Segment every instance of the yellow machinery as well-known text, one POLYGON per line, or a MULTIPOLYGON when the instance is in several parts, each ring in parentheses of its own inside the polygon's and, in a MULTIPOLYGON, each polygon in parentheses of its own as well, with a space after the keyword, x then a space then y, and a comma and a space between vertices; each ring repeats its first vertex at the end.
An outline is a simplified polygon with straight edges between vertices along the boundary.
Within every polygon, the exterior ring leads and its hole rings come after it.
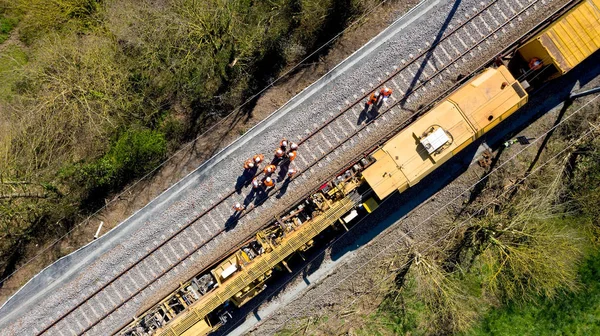
POLYGON ((401 192, 417 183, 431 172, 510 115, 527 102, 528 95, 504 65, 495 69, 489 68, 474 78, 411 125, 391 139, 372 155, 376 162, 363 171, 362 175, 381 200, 396 190, 401 192))
MULTIPOLYGON (((504 66, 486 69, 374 152, 361 160, 298 205, 288 213, 260 232, 250 241, 209 270, 194 277, 120 331, 119 335, 138 336, 160 335, 179 336, 205 335, 217 329, 231 318, 230 305, 240 307, 261 292, 278 264, 288 268, 286 262, 294 253, 304 251, 312 246, 314 238, 329 226, 339 223, 344 226, 361 214, 370 213, 378 207, 378 202, 368 196, 372 191, 382 200, 397 190, 401 192, 414 185, 453 156, 512 114, 527 102, 528 96, 523 87, 504 66)), ((536 57, 546 66, 552 64, 561 75, 600 48, 600 0, 586 0, 568 13, 518 50, 526 62, 536 57)))
POLYGON ((362 183, 358 174, 360 166, 355 165, 354 169, 347 170, 345 174, 305 200, 285 216, 276 219, 274 224, 257 233, 253 239, 208 272, 198 275, 170 295, 120 331, 120 335, 141 336, 151 335, 174 336, 205 335, 217 329, 231 317, 227 307, 231 303, 238 308, 260 293, 266 286, 265 282, 271 277, 274 268, 281 264, 287 268, 286 260, 296 252, 303 252, 313 245, 313 239, 330 225, 352 219, 356 206, 370 212, 378 206, 371 198, 361 205, 360 198, 348 197, 347 193, 351 193, 362 183))
POLYGON ((533 68, 536 65, 531 63, 535 58, 541 60, 543 64, 548 65, 552 64, 561 75, 567 72, 600 48, 600 0, 586 0, 578 5, 546 29, 536 37, 521 47, 518 51, 526 62, 533 68))
POLYGON ((156 335, 167 336, 179 336, 206 335, 231 319, 230 304, 240 307, 261 292, 277 266, 282 265, 287 268, 286 260, 296 252, 304 251, 313 245, 314 238, 329 226, 338 223, 344 226, 362 214, 373 212, 379 206, 375 199, 369 197, 370 187, 381 200, 396 190, 402 191, 415 184, 454 155, 514 112, 526 102, 528 96, 504 66, 494 69, 487 69, 451 95, 368 157, 364 158, 299 204, 285 216, 279 218, 270 226, 256 234, 254 238, 210 270, 195 277, 145 313, 121 331, 121 335, 136 336, 156 335))

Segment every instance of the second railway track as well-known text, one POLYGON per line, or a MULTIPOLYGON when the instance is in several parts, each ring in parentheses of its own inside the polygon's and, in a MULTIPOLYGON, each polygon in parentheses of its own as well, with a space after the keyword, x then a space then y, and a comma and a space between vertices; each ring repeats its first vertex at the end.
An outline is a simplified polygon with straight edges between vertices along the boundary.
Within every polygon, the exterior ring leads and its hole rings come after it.
MULTIPOLYGON (((460 74, 452 71, 468 58, 475 57, 474 50, 481 48, 491 39, 497 39, 513 21, 529 15, 540 5, 546 5, 546 0, 517 1, 497 0, 486 3, 482 3, 464 18, 451 25, 423 50, 406 60, 402 60, 381 79, 376 80, 344 107, 330 113, 330 118, 309 122, 305 131, 306 135, 298 140, 301 144, 298 158, 294 163, 299 171, 295 181, 307 179, 313 175, 316 167, 339 156, 340 148, 352 144, 369 134, 378 123, 387 121, 389 115, 400 113, 403 105, 419 97, 443 80, 454 80, 460 74), (389 105, 385 103, 377 113, 363 122, 358 122, 364 115, 364 98, 384 83, 395 90, 389 105), (303 151, 302 148, 314 148, 315 152, 303 151)), ((247 185, 241 194, 234 190, 205 206, 199 215, 161 239, 140 258, 136 260, 91 292, 78 304, 55 314, 55 318, 43 322, 37 333, 62 335, 87 333, 102 334, 115 332, 115 326, 122 322, 112 322, 111 317, 115 312, 125 307, 147 289, 167 283, 188 263, 194 261, 218 242, 225 229, 221 224, 231 221, 231 205, 236 202, 243 202, 249 189, 247 185)), ((248 208, 244 216, 251 214, 258 206, 267 202, 275 202, 273 196, 279 192, 280 185, 248 208)))

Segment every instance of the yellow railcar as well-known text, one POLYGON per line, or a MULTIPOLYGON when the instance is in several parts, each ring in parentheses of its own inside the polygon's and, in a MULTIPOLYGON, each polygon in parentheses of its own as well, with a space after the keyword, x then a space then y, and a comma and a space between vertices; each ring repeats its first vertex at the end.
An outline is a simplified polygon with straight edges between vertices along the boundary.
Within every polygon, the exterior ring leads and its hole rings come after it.
POLYGON ((505 66, 487 69, 466 84, 389 141, 372 155, 376 162, 364 171, 362 175, 381 200, 396 190, 401 192, 415 184, 475 140, 484 134, 527 102, 528 96, 524 89, 515 79, 505 66))
MULTIPOLYGON (((372 153, 305 200, 289 213, 258 233, 254 239, 214 267, 183 284, 179 288, 121 330, 118 334, 132 336, 166 335, 179 336, 206 335, 231 319, 230 304, 240 307, 261 292, 277 266, 282 264, 287 268, 286 260, 293 254, 308 249, 317 235, 328 227, 338 222, 344 226, 361 213, 370 213, 378 207, 378 202, 369 196, 369 188, 382 200, 394 192, 408 189, 516 111, 527 102, 528 96, 523 87, 505 66, 486 69, 372 153)), ((555 66, 557 74, 563 74, 600 48, 600 0, 586 0, 520 48, 518 52, 527 63, 537 58, 546 66, 555 66)))
POLYGON ((534 38, 518 49, 518 54, 533 68, 538 68, 542 65, 552 65, 560 75, 564 74, 595 52, 600 48, 600 0, 585 0, 547 28, 534 38), (535 64, 536 60, 540 60, 542 64, 535 64))
POLYGON ((339 222, 343 224, 355 217, 357 207, 366 212, 370 212, 377 207, 372 198, 361 204, 361 198, 348 197, 362 182, 357 169, 348 169, 345 174, 301 203, 287 215, 279 218, 272 225, 257 233, 255 237, 234 253, 223 260, 216 266, 181 285, 179 289, 134 320, 118 333, 122 335, 135 336, 188 336, 205 335, 217 329, 231 318, 230 303, 239 308, 265 289, 267 281, 273 273, 273 269, 281 265, 287 268, 286 260, 295 253, 305 251, 313 245, 313 239, 326 228, 339 222))

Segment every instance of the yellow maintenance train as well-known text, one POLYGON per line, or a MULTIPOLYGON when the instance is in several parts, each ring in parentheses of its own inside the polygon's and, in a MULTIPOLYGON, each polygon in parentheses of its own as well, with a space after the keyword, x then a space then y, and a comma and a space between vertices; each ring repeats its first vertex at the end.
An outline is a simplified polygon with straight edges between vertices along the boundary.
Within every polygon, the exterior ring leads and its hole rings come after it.
MULTIPOLYGON (((510 70, 503 65, 483 71, 372 153, 355 164, 349 169, 293 208, 286 216, 279 218, 215 267, 196 276, 121 330, 120 335, 141 336, 145 335, 178 336, 206 335, 230 320, 233 306, 240 307, 264 289, 275 268, 287 267, 286 260, 296 253, 304 251, 313 245, 313 239, 328 227, 337 223, 345 225, 363 213, 371 213, 378 205, 379 201, 398 191, 402 192, 416 183, 523 106, 528 101, 527 84, 516 80, 523 69, 510 70), (365 190, 372 190, 375 195, 365 200, 365 190)), ((529 72, 562 75, 600 48, 600 0, 587 0, 577 6, 520 48, 515 55, 529 72)))

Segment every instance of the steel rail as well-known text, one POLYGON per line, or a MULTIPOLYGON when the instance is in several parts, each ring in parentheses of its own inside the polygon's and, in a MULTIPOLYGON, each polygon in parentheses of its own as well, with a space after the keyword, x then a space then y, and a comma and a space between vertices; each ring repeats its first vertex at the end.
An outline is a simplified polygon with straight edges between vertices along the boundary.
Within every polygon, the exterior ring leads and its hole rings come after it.
MULTIPOLYGON (((363 125, 337 145, 333 147, 298 173, 295 178, 300 176, 334 151, 345 144, 358 133, 373 123, 429 82, 438 75, 471 51, 526 10, 537 2, 533 2, 498 27, 441 69, 433 74, 406 93, 403 99, 399 100, 380 113, 373 119, 363 125)), ((402 71, 428 53, 433 51, 438 45, 474 19, 499 0, 495 0, 473 15, 467 20, 446 34, 434 44, 397 69, 385 79, 381 80, 375 89, 369 91, 341 110, 319 127, 302 139, 299 144, 306 142, 358 104, 362 103, 365 98, 378 89, 378 87, 394 78, 402 71)), ((39 332, 38 335, 45 333, 96 295, 105 289, 155 252, 169 242, 194 223, 231 197, 236 191, 234 190, 209 207, 179 229, 166 239, 124 270, 119 273, 108 282, 90 294, 78 304, 70 309, 59 318, 39 332)), ((197 251, 228 230, 221 229, 167 269, 159 274, 150 282, 136 291, 86 328, 81 333, 87 332, 111 314, 181 263, 197 251)), ((241 218, 266 201, 279 190, 281 186, 268 190, 267 195, 256 205, 251 207, 240 216, 241 218)), ((406 127, 405 121, 416 118, 427 108, 421 108, 402 123, 399 129, 406 127)), ((438 100, 450 91, 461 85, 464 80, 462 80, 438 96, 438 100)), ((377 145, 357 156, 357 158, 363 157, 386 140, 377 141, 377 145)), ((393 130, 388 134, 395 134, 398 130, 393 130)), ((260 176, 263 172, 258 172, 254 177, 260 176)), ((581 2, 577 0, 567 5, 581 2)), ((431 107, 435 102, 426 105, 431 107)), ((259 229, 247 238, 252 237, 259 229)), ((125 325, 116 330, 121 330, 125 325)), ((346 167, 340 171, 346 171, 346 167)), ((229 251, 235 251, 234 247, 229 251)), ((211 265, 219 262, 215 261, 211 265)))

